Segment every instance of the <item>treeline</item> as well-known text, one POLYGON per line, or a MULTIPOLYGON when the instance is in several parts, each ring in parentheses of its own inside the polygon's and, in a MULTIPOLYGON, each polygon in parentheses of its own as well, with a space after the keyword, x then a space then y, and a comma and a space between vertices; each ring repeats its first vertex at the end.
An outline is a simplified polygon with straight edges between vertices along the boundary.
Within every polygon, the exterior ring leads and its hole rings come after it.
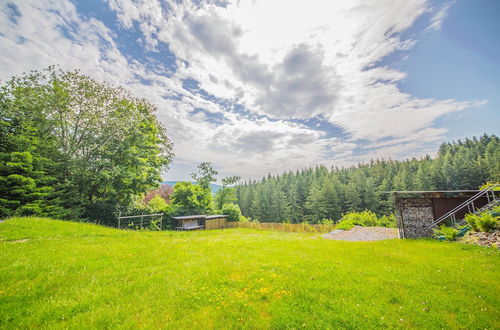
POLYGON ((345 168, 332 167, 331 169, 321 166, 275 176, 268 175, 259 181, 246 182, 236 187, 238 202, 243 215, 260 221, 273 222, 288 221, 294 223, 306 221, 310 223, 318 223, 325 219, 339 220, 345 212, 369 210, 381 215, 387 215, 394 211, 392 197, 389 191, 421 190, 448 190, 477 189, 486 182, 500 180, 500 139, 494 135, 483 135, 482 137, 449 143, 441 143, 437 157, 433 159, 428 155, 420 159, 411 159, 403 161, 383 160, 372 160, 367 164, 361 163, 356 166, 345 168))

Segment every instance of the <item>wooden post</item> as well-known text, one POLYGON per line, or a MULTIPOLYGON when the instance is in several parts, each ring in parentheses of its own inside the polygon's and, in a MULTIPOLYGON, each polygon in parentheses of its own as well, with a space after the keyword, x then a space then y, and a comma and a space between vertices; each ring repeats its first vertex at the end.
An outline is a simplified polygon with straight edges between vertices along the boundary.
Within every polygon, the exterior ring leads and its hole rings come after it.
POLYGON ((143 229, 143 216, 145 215, 141 214, 141 224, 140 228, 143 229))
POLYGON ((119 211, 118 224, 118 228, 121 229, 121 211, 119 211))
POLYGON ((162 230, 162 222, 163 214, 161 214, 160 217, 160 230, 162 230))

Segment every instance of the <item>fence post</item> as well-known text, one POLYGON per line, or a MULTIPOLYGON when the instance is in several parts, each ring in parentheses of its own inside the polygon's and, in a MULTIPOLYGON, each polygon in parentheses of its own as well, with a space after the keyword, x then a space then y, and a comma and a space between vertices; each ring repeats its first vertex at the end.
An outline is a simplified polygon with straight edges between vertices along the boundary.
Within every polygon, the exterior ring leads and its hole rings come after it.
POLYGON ((141 224, 140 228, 143 229, 143 216, 145 215, 141 214, 141 224))
POLYGON ((121 229, 121 211, 119 211, 118 222, 118 229, 121 229))
POLYGON ((160 230, 162 230, 163 229, 162 224, 163 213, 162 215, 161 213, 160 218, 160 230))

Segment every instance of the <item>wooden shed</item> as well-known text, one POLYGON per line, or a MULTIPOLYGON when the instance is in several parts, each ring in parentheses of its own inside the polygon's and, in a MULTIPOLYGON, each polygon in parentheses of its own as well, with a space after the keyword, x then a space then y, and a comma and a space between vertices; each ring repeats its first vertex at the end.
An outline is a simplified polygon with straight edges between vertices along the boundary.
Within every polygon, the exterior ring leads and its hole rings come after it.
POLYGON ((226 228, 227 226, 227 220, 228 216, 226 215, 211 215, 205 217, 205 229, 219 229, 226 228))
POLYGON ((176 222, 175 230, 185 230, 208 229, 221 229, 227 227, 227 215, 191 215, 187 216, 172 217, 176 222))

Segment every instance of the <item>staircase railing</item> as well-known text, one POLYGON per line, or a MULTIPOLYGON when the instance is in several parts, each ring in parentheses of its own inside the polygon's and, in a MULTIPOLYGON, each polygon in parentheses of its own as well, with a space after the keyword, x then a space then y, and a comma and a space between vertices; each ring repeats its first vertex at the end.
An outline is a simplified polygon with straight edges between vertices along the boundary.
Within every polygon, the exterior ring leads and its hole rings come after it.
POLYGON ((500 184, 496 184, 486 189, 481 191, 440 217, 431 223, 427 228, 432 228, 449 218, 450 218, 453 224, 457 223, 456 214, 460 211, 467 207, 468 213, 475 213, 483 211, 490 206, 495 204, 499 201, 495 194, 495 188, 500 187, 500 184), (480 208, 476 208, 474 204, 478 199, 483 197, 486 197, 488 201, 486 205, 480 208))

